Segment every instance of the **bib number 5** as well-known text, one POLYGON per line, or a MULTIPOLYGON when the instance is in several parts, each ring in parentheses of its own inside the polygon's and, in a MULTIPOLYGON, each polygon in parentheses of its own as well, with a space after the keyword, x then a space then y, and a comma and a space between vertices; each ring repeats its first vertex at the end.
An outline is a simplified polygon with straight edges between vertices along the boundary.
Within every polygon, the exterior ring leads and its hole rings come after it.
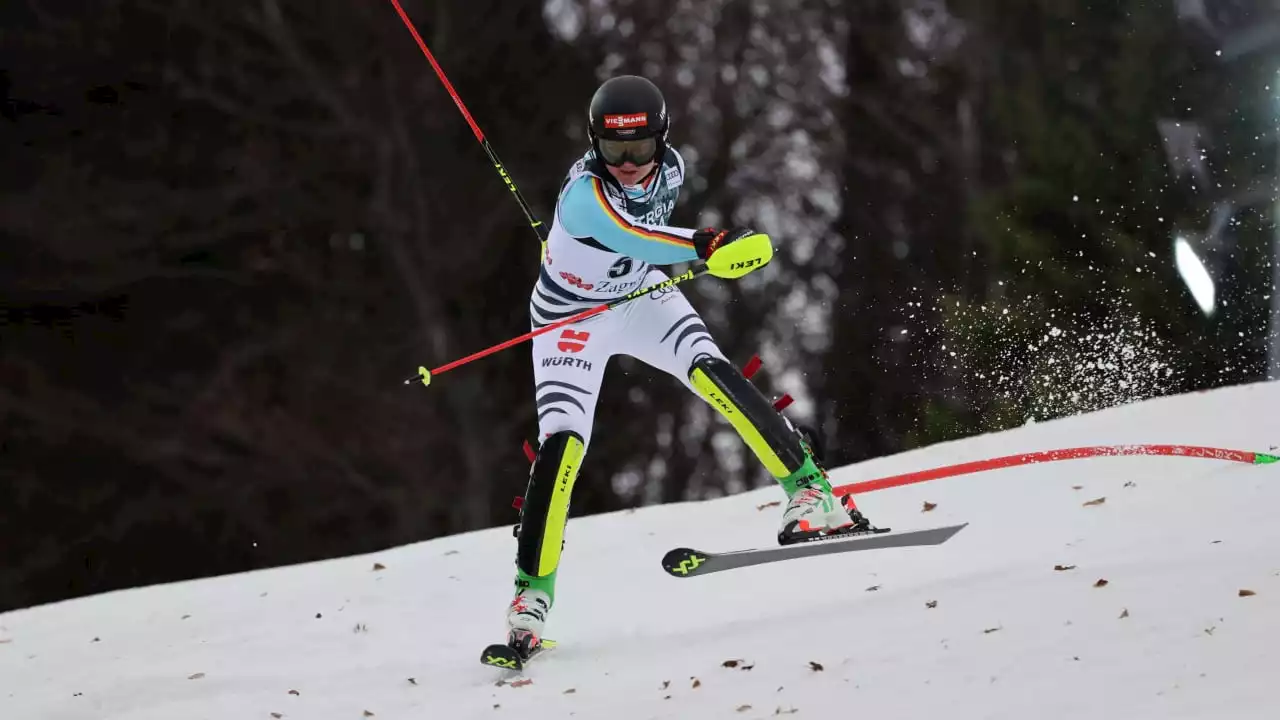
POLYGON ((607 272, 608 278, 615 279, 622 277, 631 273, 633 268, 633 260, 628 257, 623 257, 614 263, 607 272))

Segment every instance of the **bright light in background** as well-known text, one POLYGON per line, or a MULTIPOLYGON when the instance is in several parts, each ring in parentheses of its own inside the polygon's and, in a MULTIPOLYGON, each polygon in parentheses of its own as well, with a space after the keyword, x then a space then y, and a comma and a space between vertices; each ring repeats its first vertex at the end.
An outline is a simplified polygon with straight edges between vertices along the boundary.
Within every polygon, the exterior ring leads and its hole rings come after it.
POLYGON ((1174 238, 1175 261, 1178 273, 1203 313, 1207 316, 1211 316, 1215 309, 1215 288, 1213 280, 1204 264, 1185 237, 1179 235, 1174 238))

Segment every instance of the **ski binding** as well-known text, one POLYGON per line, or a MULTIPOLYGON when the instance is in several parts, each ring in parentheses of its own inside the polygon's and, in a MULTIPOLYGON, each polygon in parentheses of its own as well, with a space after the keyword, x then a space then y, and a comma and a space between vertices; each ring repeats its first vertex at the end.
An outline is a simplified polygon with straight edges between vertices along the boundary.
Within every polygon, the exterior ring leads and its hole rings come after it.
POLYGON ((518 672, 522 671, 527 664, 544 653, 554 648, 557 644, 555 640, 544 639, 533 651, 528 657, 522 658, 515 649, 505 644, 492 644, 485 648, 481 656, 481 663, 488 666, 518 672))

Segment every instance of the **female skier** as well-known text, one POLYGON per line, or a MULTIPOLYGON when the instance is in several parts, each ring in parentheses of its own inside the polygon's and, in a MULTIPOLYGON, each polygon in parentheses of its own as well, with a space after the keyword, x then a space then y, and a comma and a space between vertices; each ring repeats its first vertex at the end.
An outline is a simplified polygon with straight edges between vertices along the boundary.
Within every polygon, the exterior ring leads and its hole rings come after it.
MULTIPOLYGON (((848 497, 835 498, 827 474, 797 430, 722 353, 698 314, 674 285, 572 325, 537 336, 532 343, 540 445, 531 468, 518 531, 516 592, 507 614, 508 644, 525 659, 540 646, 545 619, 554 603, 556 577, 572 489, 590 442, 594 413, 607 361, 615 354, 627 354, 670 374, 720 412, 774 477, 788 497, 777 539, 784 544, 818 535, 870 529, 870 524, 848 497)), ((732 280, 762 267, 773 257, 769 237, 746 228, 696 230, 666 226, 685 178, 684 159, 667 143, 669 118, 662 92, 646 78, 628 75, 611 78, 600 86, 589 103, 589 150, 572 167, 562 185, 530 305, 532 327, 541 327, 669 278, 658 266, 702 260, 711 274, 732 280)))

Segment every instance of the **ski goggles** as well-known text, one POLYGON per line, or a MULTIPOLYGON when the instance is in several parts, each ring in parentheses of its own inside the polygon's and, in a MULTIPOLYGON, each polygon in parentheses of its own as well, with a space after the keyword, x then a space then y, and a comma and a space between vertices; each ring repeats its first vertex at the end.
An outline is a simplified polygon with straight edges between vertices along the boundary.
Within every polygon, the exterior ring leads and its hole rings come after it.
POLYGON ((645 164, 653 160, 658 150, 658 140, 655 136, 641 139, 627 140, 600 139, 597 144, 602 159, 608 166, 619 166, 629 160, 637 166, 645 164))

